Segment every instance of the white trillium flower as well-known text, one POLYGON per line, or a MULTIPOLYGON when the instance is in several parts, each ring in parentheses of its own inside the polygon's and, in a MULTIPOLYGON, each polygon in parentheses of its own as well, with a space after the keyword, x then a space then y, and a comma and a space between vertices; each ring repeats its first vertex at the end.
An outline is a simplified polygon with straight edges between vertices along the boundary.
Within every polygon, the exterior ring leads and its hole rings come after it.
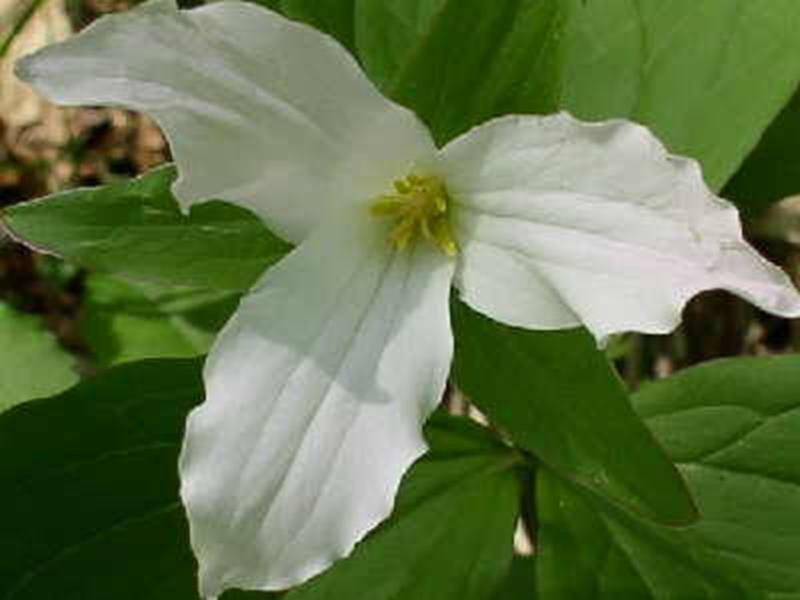
POLYGON ((583 123, 564 113, 550 116, 508 116, 489 121, 438 149, 416 115, 382 96, 334 39, 254 5, 231 0, 181 12, 172 0, 154 0, 126 14, 105 17, 74 38, 43 50, 19 62, 17 73, 59 104, 122 105, 154 116, 168 137, 180 173, 173 192, 184 208, 213 197, 245 206, 297 247, 255 285, 217 339, 205 366, 206 401, 190 415, 181 459, 182 497, 188 512, 203 594, 212 597, 231 587, 267 590, 286 588, 310 578, 350 552, 356 542, 390 513, 402 473, 427 449, 420 429, 444 392, 453 350, 448 300, 452 284, 468 305, 502 323, 534 329, 588 328, 600 342, 616 332, 666 333, 677 327, 684 304, 693 294, 716 287, 732 291, 773 314, 800 316, 800 297, 784 273, 758 255, 743 239, 736 209, 708 191, 696 162, 671 155, 645 127, 623 120, 583 123))

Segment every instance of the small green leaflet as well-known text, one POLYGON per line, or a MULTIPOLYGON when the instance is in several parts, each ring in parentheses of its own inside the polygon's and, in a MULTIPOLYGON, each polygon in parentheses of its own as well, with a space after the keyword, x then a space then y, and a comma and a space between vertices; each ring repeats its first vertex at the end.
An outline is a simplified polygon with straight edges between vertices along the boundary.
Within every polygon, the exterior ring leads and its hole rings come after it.
POLYGON ((193 207, 189 215, 183 215, 169 189, 176 175, 174 167, 167 165, 154 170, 139 178, 96 188, 82 188, 59 193, 31 202, 16 205, 3 210, 0 219, 11 235, 37 250, 58 255, 86 268, 142 282, 230 291, 247 290, 263 271, 286 253, 290 246, 269 232, 252 213, 232 205, 220 202, 209 202, 193 207))

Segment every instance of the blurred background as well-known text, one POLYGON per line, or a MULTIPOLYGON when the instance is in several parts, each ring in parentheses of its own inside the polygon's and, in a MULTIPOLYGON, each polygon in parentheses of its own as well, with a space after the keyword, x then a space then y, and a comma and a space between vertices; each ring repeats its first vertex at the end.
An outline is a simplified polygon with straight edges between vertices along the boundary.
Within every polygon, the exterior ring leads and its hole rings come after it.
MULTIPOLYGON (((205 353, 215 331, 235 304, 235 298, 210 297, 196 290, 166 289, 91 273, 53 257, 34 253, 0 231, 0 395, 9 404, 62 390, 83 376, 117 363, 155 356, 193 356, 205 353)), ((60 109, 47 104, 13 76, 13 63, 18 57, 79 30, 104 13, 127 9, 136 2, 117 0, 0 0, 0 207, 27 201, 68 188, 98 185, 129 178, 169 160, 169 151, 157 127, 148 118, 124 111, 98 108, 60 109)), ((772 318, 729 294, 714 291, 694 299, 687 308, 683 326, 671 336, 624 335, 614 340, 607 351, 631 389, 697 362, 726 356, 755 355, 800 351, 800 322, 772 318)), ((787 196, 785 181, 800 182, 797 165, 773 165, 759 146, 722 194, 765 199, 744 217, 748 238, 771 260, 783 266, 797 282, 800 278, 800 200, 787 196), (748 189, 748 170, 784 169, 773 174, 774 190, 748 189)), ((765 135, 765 142, 794 133, 787 123, 794 123, 800 108, 794 100, 765 135)))

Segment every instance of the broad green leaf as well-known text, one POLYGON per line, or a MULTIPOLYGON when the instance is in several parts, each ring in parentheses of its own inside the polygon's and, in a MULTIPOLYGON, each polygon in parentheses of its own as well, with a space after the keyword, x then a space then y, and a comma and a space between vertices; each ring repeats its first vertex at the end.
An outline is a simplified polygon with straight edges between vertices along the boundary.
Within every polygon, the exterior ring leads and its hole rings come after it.
POLYGON ((354 44, 354 0, 281 0, 277 5, 283 14, 291 18, 303 21, 334 36, 344 45, 353 51, 354 44))
MULTIPOLYGON (((447 0, 434 19, 428 20, 429 27, 417 35, 415 52, 408 53, 406 62, 399 66, 386 89, 399 102, 414 109, 431 128, 438 143, 442 144, 469 128, 497 115, 512 113, 551 113, 556 105, 562 51, 559 42, 564 24, 564 3, 560 0, 514 0, 503 2, 487 2, 483 0, 447 0)), ((371 65, 370 59, 364 57, 364 64, 371 65)), ((363 52, 367 49, 359 41, 359 47, 363 52)))
POLYGON ((57 393, 69 387, 78 381, 75 358, 60 347, 53 334, 46 330, 40 318, 18 312, 5 304, 0 303, 0 412, 24 401, 57 393))
POLYGON ((512 564, 512 540, 519 502, 518 477, 513 468, 520 460, 514 453, 469 423, 441 416, 432 420, 428 427, 428 437, 433 449, 432 455, 416 464, 401 488, 393 517, 357 547, 352 555, 321 576, 287 595, 290 600, 323 600, 367 597, 371 600, 488 600, 503 581, 512 564))
POLYGON ((561 475, 652 519, 672 524, 684 524, 696 518, 696 512, 685 486, 677 471, 632 409, 621 383, 612 371, 608 361, 585 331, 540 332, 526 331, 501 325, 473 311, 461 303, 453 303, 453 314, 456 345, 453 372, 456 382, 490 419, 508 432, 515 443, 533 453, 536 458, 561 475))
POLYGON ((702 518, 688 528, 670 529, 641 521, 544 470, 538 479, 541 553, 537 562, 540 590, 548 598, 721 598, 800 598, 800 521, 796 518, 800 507, 800 427, 800 356, 726 360, 700 366, 644 388, 635 398, 635 406, 682 469, 697 502, 702 518), (563 563, 577 562, 581 567, 568 572, 563 563), (584 540, 577 551, 576 540, 584 540))
POLYGON ((391 84, 396 74, 423 43, 432 30, 432 22, 446 4, 448 0, 354 0, 355 6, 354 16, 357 52, 369 77, 382 89, 386 91, 391 90, 391 84))
POLYGON ((177 456, 186 412, 203 397, 199 360, 145 362, 122 366, 52 398, 25 403, 0 415, 0 480, 3 484, 0 506, 0 598, 12 600, 85 600, 102 599, 195 600, 194 561, 188 545, 184 514, 177 498, 177 456))
MULTIPOLYGON (((184 513, 177 496, 177 459, 186 413, 203 397, 200 360, 159 360, 121 365, 56 397, 25 403, 0 415, 0 479, 4 484, 0 502, 0 598, 11 600, 196 600, 195 563, 189 547, 184 513)), ((353 555, 291 595, 301 598, 357 598, 367 589, 373 600, 393 598, 437 599, 488 598, 511 566, 511 538, 518 508, 517 455, 480 427, 442 414, 432 420, 425 431, 433 450, 414 466, 403 482, 395 514, 360 545, 353 555)), ((223 600, 274 595, 230 593, 223 600)))
POLYGON ((149 358, 185 358, 202 355, 208 351, 216 333, 238 304, 238 295, 225 292, 169 287, 125 281, 107 276, 94 274, 87 277, 82 324, 84 336, 98 363, 105 366, 149 358))
POLYGON ((535 561, 533 556, 515 556, 506 577, 500 587, 496 592, 492 600, 534 600, 536 592, 535 579, 535 561))
POLYGON ((754 586, 777 596, 782 594, 800 597, 800 522, 797 517, 800 506, 800 390, 800 355, 726 360, 691 369, 659 384, 645 388, 635 399, 637 409, 680 466, 695 494, 704 518, 691 528, 699 541, 716 552, 726 569, 740 573, 754 586))
POLYGON ((724 196, 734 201, 741 210, 751 215, 756 215, 762 212, 772 204, 786 197, 800 193, 800 93, 799 91, 767 130, 754 151, 750 154, 724 190, 724 196))
POLYGON ((647 597, 647 587, 638 576, 628 557, 622 549, 611 541, 610 535, 593 505, 575 488, 560 480, 543 468, 538 475, 536 505, 538 529, 537 534, 537 592, 543 598, 550 600, 617 598, 634 599, 647 597))
POLYGON ((734 571, 720 573, 702 545, 697 544, 691 533, 661 528, 634 518, 622 511, 589 495, 546 470, 542 470, 537 481, 537 490, 540 553, 537 558, 538 595, 549 600, 571 600, 578 598, 592 600, 654 600, 664 598, 687 600, 719 600, 759 598, 758 592, 748 592, 743 581, 734 571))
POLYGON ((59 255, 84 267, 138 281, 234 291, 246 290, 265 269, 284 255, 290 246, 269 232, 253 214, 230 204, 212 202, 196 205, 188 216, 182 214, 169 189, 175 177, 175 168, 164 165, 137 179, 95 188, 85 188, 58 193, 32 202, 20 204, 4 209, 0 215, 3 225, 16 238, 38 250, 59 255))
POLYGON ((727 181, 757 142, 764 130, 789 100, 800 79, 800 4, 794 0, 748 0, 742 3, 729 0, 705 0, 698 2, 683 0, 589 0, 573 12, 563 38, 566 60, 558 106, 586 120, 625 116, 648 125, 672 151, 701 161, 706 181, 717 190, 727 181))

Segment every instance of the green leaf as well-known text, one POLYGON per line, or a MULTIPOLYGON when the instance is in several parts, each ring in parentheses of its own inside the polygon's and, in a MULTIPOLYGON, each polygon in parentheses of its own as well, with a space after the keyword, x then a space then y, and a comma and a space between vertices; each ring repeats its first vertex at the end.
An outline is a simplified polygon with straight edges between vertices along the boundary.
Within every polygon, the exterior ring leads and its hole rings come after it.
POLYGON ((705 0, 699 3, 680 0, 610 0, 587 2, 573 13, 563 39, 566 60, 559 106, 585 119, 627 117, 648 125, 672 151, 701 161, 707 182, 717 190, 732 175, 757 142, 764 130, 788 101, 800 81, 800 5, 794 0, 752 0, 733 2, 729 0, 705 0))
POLYGON ((612 541, 602 519, 589 499, 583 496, 578 489, 558 479, 549 471, 542 469, 538 473, 536 506, 538 527, 537 536, 537 591, 540 596, 549 600, 617 598, 634 599, 647 598, 647 587, 637 575, 626 553, 612 541))
POLYGON ((503 326, 473 311, 461 303, 453 303, 453 314, 456 345, 453 372, 456 382, 490 419, 509 433, 515 443, 531 452, 541 461, 561 475, 648 517, 668 524, 685 524, 696 518, 696 510, 677 471, 632 409, 622 385, 603 354, 585 331, 535 332, 503 326))
POLYGON ((800 399, 796 392, 800 385, 800 356, 724 360, 687 370, 643 389, 635 398, 635 406, 681 468, 696 499, 702 518, 689 528, 673 529, 647 524, 543 470, 538 481, 541 554, 537 562, 540 590, 548 598, 735 598, 799 598, 800 583, 800 522, 796 519, 800 498, 800 399), (568 572, 564 562, 581 566, 568 572))
POLYGON ((14 405, 30 399, 52 395, 69 387, 78 381, 75 359, 59 346, 54 336, 45 329, 40 318, 20 313, 5 304, 0 303, 0 384, 0 412, 14 405))
POLYGON ((536 588, 535 583, 535 561, 533 556, 515 556, 505 579, 493 597, 493 600, 533 600, 536 588))
POLYGON ((94 274, 87 278, 82 324, 84 336, 98 363, 105 366, 149 358, 186 358, 205 354, 209 349, 215 335, 236 307, 239 295, 231 293, 128 282, 107 276, 94 274))
POLYGON ((3 210, 0 214, 4 226, 13 236, 38 250, 59 255, 87 268, 139 281, 234 291, 247 290, 266 268, 281 258, 289 250, 289 245, 270 233, 252 213, 230 204, 211 202, 194 206, 189 215, 183 215, 170 191, 170 186, 175 177, 173 166, 162 166, 137 179, 95 188, 85 188, 58 193, 33 202, 19 204, 3 210))
MULTIPOLYGON (((177 460, 186 414, 203 397, 200 360, 159 360, 121 365, 54 398, 25 403, 0 415, 0 481, 5 482, 0 502, 0 598, 18 600, 196 600, 195 563, 189 547, 184 513, 178 499, 177 460)), ((519 488, 516 468, 521 458, 484 429, 460 419, 440 415, 432 419, 425 432, 433 450, 406 475, 394 515, 360 545, 352 556, 292 594, 300 598, 358 597, 367 588, 373 600, 396 598, 488 598, 511 565, 511 538, 518 509, 519 488)), ((224 598, 270 597, 275 595, 231 593, 224 598)))
POLYGON ((391 84, 397 72, 401 69, 429 35, 433 20, 446 4, 448 0, 355 0, 356 7, 354 15, 357 52, 370 79, 386 92, 391 91, 391 84))
POLYGON ((537 558, 538 595, 549 600, 572 600, 576 598, 595 600, 653 600, 664 598, 695 600, 720 600, 758 598, 758 593, 750 594, 735 572, 724 574, 717 571, 713 561, 704 555, 704 548, 696 543, 690 533, 658 527, 635 518, 611 505, 591 496, 546 470, 542 470, 537 481, 538 496, 537 501, 540 552, 537 558))
POLYGON ((0 500, 0 598, 19 600, 59 598, 63 600, 124 599, 173 600, 196 599, 193 556, 189 550, 183 512, 177 498, 177 456, 186 412, 203 397, 199 360, 145 362, 119 367, 53 398, 26 403, 0 415, 0 481, 5 482, 0 500))
MULTIPOLYGON (((558 43, 564 23, 563 1, 557 0, 514 0, 503 2, 486 2, 482 0, 448 0, 434 19, 428 19, 429 28, 419 33, 414 50, 406 56, 406 62, 398 67, 386 90, 399 102, 414 109, 430 127, 438 143, 443 144, 469 128, 497 115, 524 112, 551 112, 556 105, 561 51, 558 43), (459 60, 452 60, 455 52, 459 60)), ((359 43, 359 49, 366 50, 377 44, 366 47, 359 43)), ((365 57, 364 64, 371 65, 372 61, 365 57)))
POLYGON ((769 127, 755 149, 748 157, 726 187, 723 194, 735 202, 742 211, 754 215, 761 213, 772 204, 786 197, 800 193, 800 91, 769 127))

